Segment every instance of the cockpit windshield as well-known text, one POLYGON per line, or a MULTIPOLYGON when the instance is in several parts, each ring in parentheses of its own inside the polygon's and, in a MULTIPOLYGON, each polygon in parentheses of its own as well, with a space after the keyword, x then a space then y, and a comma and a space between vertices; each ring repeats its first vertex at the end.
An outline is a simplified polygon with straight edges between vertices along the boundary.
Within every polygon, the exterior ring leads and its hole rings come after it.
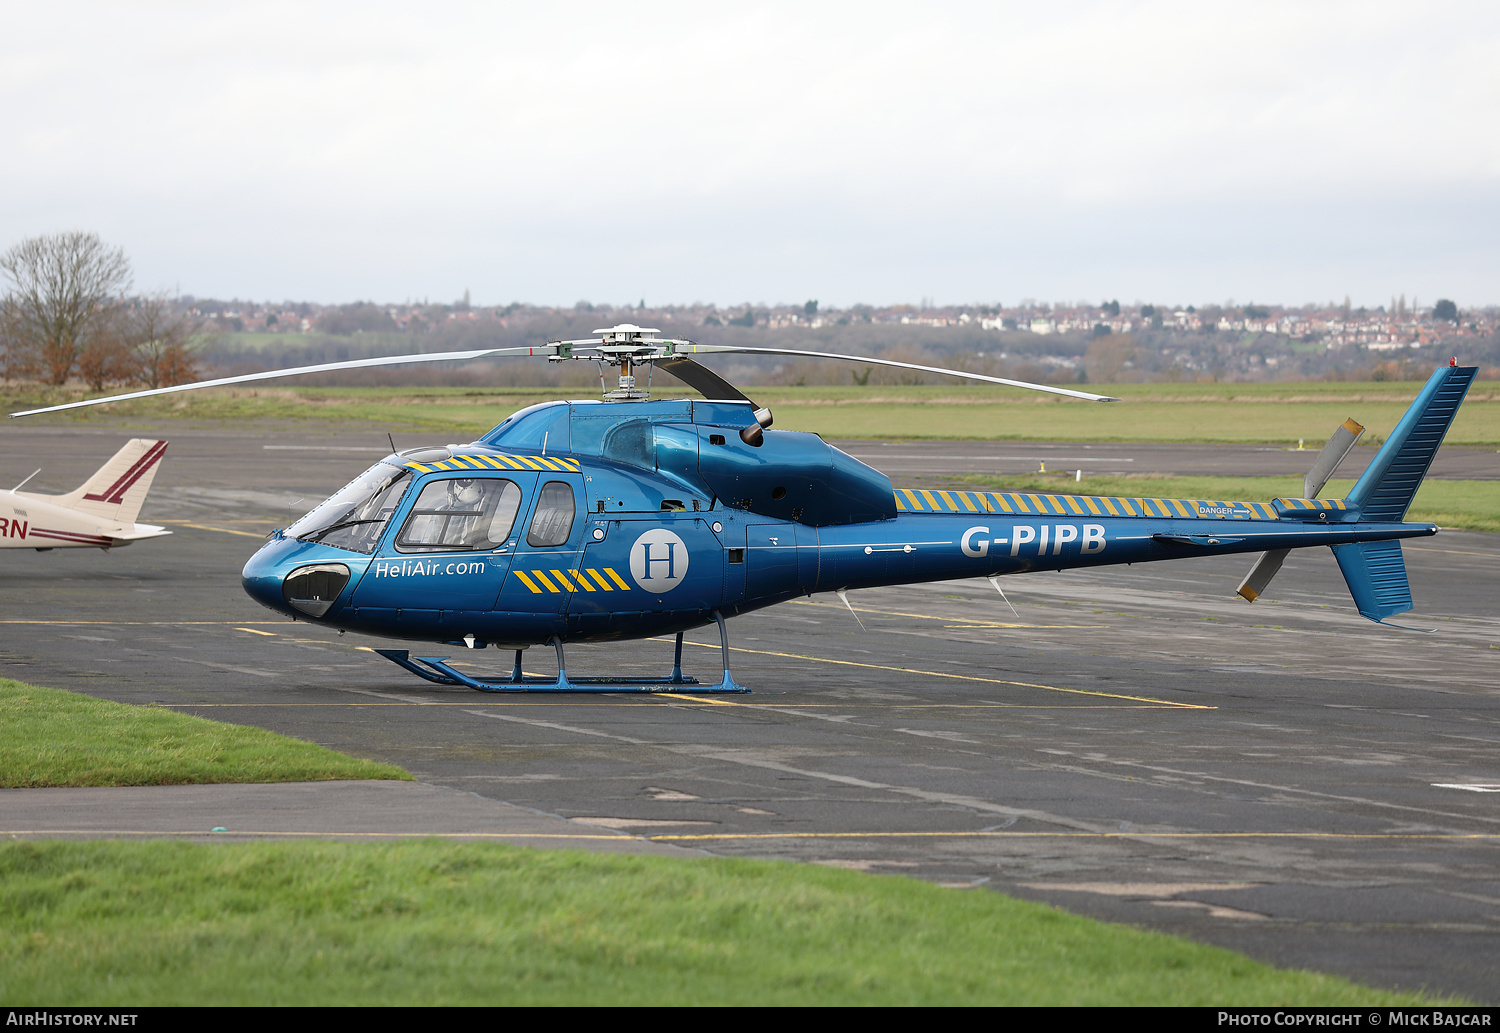
POLYGON ((370 468, 294 523, 285 531, 288 537, 368 554, 373 552, 384 528, 399 503, 411 478, 410 471, 381 462, 370 468))

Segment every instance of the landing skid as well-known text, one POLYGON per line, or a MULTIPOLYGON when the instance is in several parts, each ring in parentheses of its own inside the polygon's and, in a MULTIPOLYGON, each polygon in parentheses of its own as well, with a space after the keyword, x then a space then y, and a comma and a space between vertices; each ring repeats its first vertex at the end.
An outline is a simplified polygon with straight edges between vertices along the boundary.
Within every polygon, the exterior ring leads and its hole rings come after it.
POLYGON ((513 670, 507 678, 477 678, 460 672, 447 663, 447 657, 411 657, 408 650, 376 649, 377 653, 423 679, 437 684, 468 687, 483 692, 512 693, 749 693, 749 689, 735 682, 730 671, 727 627, 721 614, 716 611, 713 615, 719 627, 721 639, 723 678, 718 685, 704 685, 695 678, 683 676, 681 663, 683 634, 679 632, 676 637, 673 670, 670 676, 653 678, 617 679, 590 677, 570 679, 566 673, 563 646, 560 638, 554 636, 552 643, 556 651, 559 670, 556 680, 522 674, 522 650, 516 650, 513 670))

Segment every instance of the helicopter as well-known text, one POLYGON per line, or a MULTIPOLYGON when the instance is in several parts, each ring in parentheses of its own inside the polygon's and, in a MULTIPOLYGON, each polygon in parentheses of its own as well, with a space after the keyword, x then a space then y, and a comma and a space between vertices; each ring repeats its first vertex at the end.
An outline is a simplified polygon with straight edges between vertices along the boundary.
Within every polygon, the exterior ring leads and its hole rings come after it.
POLYGON ((356 367, 517 355, 600 362, 619 369, 618 385, 595 400, 545 402, 521 409, 469 444, 394 451, 285 529, 277 529, 243 567, 242 584, 252 598, 278 612, 342 631, 455 646, 515 650, 512 670, 476 677, 437 657, 384 648, 375 652, 429 682, 490 692, 748 692, 731 676, 727 618, 815 592, 834 592, 845 604, 854 589, 974 577, 986 577, 1004 597, 999 578, 1010 574, 1238 553, 1262 553, 1238 593, 1253 603, 1292 549, 1331 546, 1360 615, 1379 624, 1413 606, 1399 541, 1437 533, 1435 524, 1404 522, 1405 513, 1475 375, 1454 360, 1435 372, 1345 499, 1316 497, 1364 428, 1349 420, 1329 439, 1304 483, 1304 497, 1257 502, 1103 497, 893 488, 890 478, 812 434, 772 429, 773 414, 691 356, 730 352, 842 359, 928 372, 1102 402, 1119 401, 1109 396, 885 359, 798 350, 709 345, 660 337, 657 329, 623 324, 594 331, 596 337, 527 347, 384 357, 270 371, 12 413, 22 416, 178 391, 356 367), (569 678, 564 645, 676 635, 672 673, 654 678, 569 678), (683 633, 711 623, 719 627, 723 675, 713 686, 682 675, 683 633), (637 381, 639 368, 662 368, 701 394, 703 399, 654 399, 637 381), (551 643, 559 667, 556 679, 522 672, 523 650, 551 643))
POLYGON ((62 496, 20 491, 41 470, 34 471, 11 490, 0 490, 0 548, 33 548, 40 552, 58 548, 119 548, 140 540, 171 535, 170 531, 160 526, 135 522, 169 443, 165 440, 131 439, 77 489, 62 496))

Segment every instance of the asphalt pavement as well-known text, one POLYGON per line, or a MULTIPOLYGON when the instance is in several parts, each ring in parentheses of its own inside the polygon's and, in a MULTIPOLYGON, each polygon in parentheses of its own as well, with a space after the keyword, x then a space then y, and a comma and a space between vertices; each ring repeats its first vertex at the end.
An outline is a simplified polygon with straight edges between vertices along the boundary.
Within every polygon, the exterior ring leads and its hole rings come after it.
MULTIPOLYGON (((127 790, 0 791, 0 832, 206 836, 433 834, 576 846, 777 858, 922 878, 960 890, 995 890, 1231 948, 1279 965, 1335 972, 1369 985, 1449 991, 1496 1003, 1500 989, 1500 537, 1452 531, 1405 546, 1417 608, 1401 622, 1435 633, 1399 632, 1360 619, 1326 549, 1294 554, 1262 600, 1250 606, 1232 593, 1251 559, 1226 558, 1005 578, 1006 602, 983 580, 854 592, 862 627, 835 597, 814 596, 730 621, 735 677, 756 691, 744 697, 523 697, 487 695, 420 682, 369 651, 385 644, 290 621, 258 607, 239 589, 238 570, 265 532, 324 497, 386 451, 383 433, 166 427, 172 445, 142 519, 171 526, 174 536, 113 551, 4 552, 0 559, 0 672, 22 680, 273 729, 412 770, 418 786, 358 782, 340 787, 177 787, 194 806, 125 805, 127 790), (233 811, 214 802, 213 792, 240 793, 233 811)), ((157 430, 12 424, 0 473, 17 480, 41 464, 43 491, 73 488, 127 437, 157 430)), ((844 447, 896 478, 1008 470, 1004 463, 1086 454, 1079 444, 851 443, 844 447)), ((1230 446, 1108 445, 1109 461, 1144 473, 1301 474, 1313 455, 1230 446)), ((569 674, 653 673, 670 667, 670 640, 572 648, 569 674)), ((1436 468, 1450 476, 1497 476, 1494 450, 1444 449, 1436 468)), ((688 673, 718 679, 717 633, 689 634, 688 673)), ((461 651, 453 659, 475 671, 509 669, 509 655, 461 651)), ((555 671, 549 649, 527 653, 528 672, 555 671)))

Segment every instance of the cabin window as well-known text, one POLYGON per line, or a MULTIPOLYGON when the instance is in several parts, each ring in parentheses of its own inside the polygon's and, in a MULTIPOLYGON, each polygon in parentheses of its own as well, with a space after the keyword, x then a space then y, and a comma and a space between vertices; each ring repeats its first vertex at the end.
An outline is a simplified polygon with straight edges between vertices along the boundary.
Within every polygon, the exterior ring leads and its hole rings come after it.
POLYGON ((373 552, 387 523, 394 512, 411 480, 410 471, 379 462, 290 526, 286 532, 287 537, 367 554, 373 552))
POLYGON ((542 488, 539 494, 535 512, 527 536, 527 544, 533 547, 552 547, 565 544, 570 538, 575 515, 575 502, 572 486, 566 482, 548 481, 542 488))
POLYGON ((446 550, 493 550, 504 545, 513 528, 522 498, 521 490, 514 481, 498 478, 448 478, 429 482, 418 497, 396 542, 400 551, 446 550))

